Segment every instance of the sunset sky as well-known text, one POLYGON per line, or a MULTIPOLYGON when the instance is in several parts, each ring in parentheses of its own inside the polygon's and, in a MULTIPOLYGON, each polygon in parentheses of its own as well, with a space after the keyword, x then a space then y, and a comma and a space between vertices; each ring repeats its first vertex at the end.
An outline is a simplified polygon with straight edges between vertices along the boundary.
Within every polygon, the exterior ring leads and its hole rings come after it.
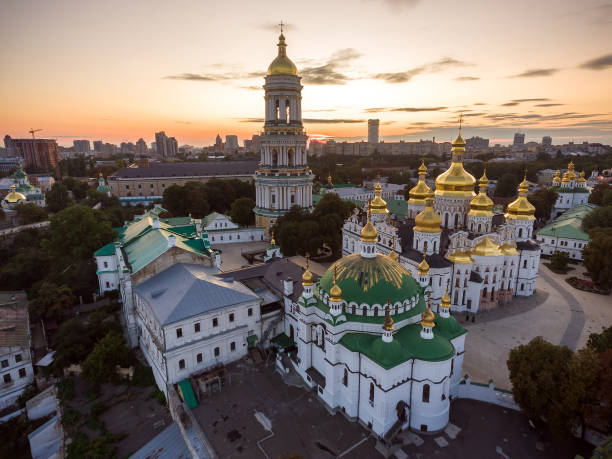
POLYGON ((181 0, 1 0, 0 5, 0 136, 27 137, 29 128, 41 128, 40 137, 57 138, 61 145, 71 145, 73 138, 101 139, 108 142, 135 141, 142 136, 149 144, 159 129, 178 139, 179 144, 210 145, 216 135, 237 134, 242 141, 262 128, 264 73, 277 52, 278 21, 285 22, 289 57, 297 64, 303 83, 303 115, 308 133, 362 141, 367 134, 367 118, 381 118, 381 137, 388 140, 453 139, 459 112, 464 111, 464 136, 481 135, 497 143, 510 143, 514 132, 525 132, 528 142, 551 134, 554 143, 591 141, 612 144, 612 3, 604 1, 389 0, 227 1, 181 0))

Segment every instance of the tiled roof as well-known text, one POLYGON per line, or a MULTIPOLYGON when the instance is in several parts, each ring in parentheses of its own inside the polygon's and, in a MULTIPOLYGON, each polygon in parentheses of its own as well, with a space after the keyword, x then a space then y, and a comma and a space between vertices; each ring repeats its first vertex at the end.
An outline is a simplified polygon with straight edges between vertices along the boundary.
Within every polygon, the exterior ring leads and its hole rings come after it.
POLYGON ((169 177, 188 177, 217 176, 227 178, 238 175, 253 175, 258 167, 259 161, 231 161, 209 162, 166 163, 152 164, 148 167, 142 168, 126 168, 120 169, 110 176, 108 180, 127 178, 146 178, 169 177))
POLYGON ((136 293, 150 305, 160 324, 165 325, 219 309, 250 301, 259 300, 258 296, 239 282, 221 279, 215 275, 217 269, 193 264, 177 263, 164 270, 135 287, 136 293))
POLYGON ((0 347, 8 347, 12 346, 25 347, 29 347, 30 340, 28 307, 27 306, 27 298, 24 292, 0 292, 0 347))

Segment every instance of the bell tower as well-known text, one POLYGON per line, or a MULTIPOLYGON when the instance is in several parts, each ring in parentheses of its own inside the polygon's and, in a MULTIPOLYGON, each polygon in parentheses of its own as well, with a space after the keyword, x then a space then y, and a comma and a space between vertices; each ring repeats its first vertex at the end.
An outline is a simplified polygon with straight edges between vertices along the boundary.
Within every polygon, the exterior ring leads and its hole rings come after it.
POLYGON ((285 38, 282 32, 282 22, 278 45, 278 54, 268 68, 264 86, 265 114, 264 130, 261 136, 261 155, 259 167, 254 176, 256 192, 256 206, 254 210, 257 226, 265 227, 267 235, 277 219, 295 205, 305 209, 312 209, 312 189, 313 175, 307 165, 306 141, 307 137, 302 124, 301 93, 302 87, 297 68, 287 55, 285 38))

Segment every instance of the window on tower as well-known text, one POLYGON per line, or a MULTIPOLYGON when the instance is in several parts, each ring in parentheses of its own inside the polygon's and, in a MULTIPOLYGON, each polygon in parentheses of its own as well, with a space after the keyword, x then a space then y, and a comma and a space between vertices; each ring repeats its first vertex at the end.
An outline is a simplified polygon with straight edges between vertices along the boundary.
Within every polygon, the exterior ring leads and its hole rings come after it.
POLYGON ((279 118, 279 111, 280 109, 279 104, 279 100, 276 100, 276 104, 275 108, 276 114, 275 118, 278 122, 279 118))
POLYGON ((288 98, 285 102, 285 113, 286 123, 289 124, 290 122, 290 102, 288 98))

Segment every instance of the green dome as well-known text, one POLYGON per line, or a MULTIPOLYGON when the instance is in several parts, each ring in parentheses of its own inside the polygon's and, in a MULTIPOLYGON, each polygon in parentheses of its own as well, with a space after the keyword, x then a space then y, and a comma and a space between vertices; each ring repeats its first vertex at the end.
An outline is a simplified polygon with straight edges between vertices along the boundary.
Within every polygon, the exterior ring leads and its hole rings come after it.
POLYGON ((109 187, 105 185, 100 185, 95 189, 99 192, 106 193, 110 191, 109 187))
POLYGON ((420 293, 422 289, 418 283, 400 263, 385 255, 379 254, 375 257, 371 258, 362 257, 360 253, 355 253, 344 257, 334 263, 319 280, 319 287, 329 295, 334 282, 334 269, 337 269, 337 283, 342 291, 341 298, 347 303, 354 302, 358 304, 364 303, 370 305, 379 304, 384 306, 389 298, 392 305, 397 302, 403 302, 414 297, 420 293))
POLYGON ((19 168, 15 171, 14 176, 14 178, 19 179, 25 178, 27 176, 25 172, 20 168, 19 168))

